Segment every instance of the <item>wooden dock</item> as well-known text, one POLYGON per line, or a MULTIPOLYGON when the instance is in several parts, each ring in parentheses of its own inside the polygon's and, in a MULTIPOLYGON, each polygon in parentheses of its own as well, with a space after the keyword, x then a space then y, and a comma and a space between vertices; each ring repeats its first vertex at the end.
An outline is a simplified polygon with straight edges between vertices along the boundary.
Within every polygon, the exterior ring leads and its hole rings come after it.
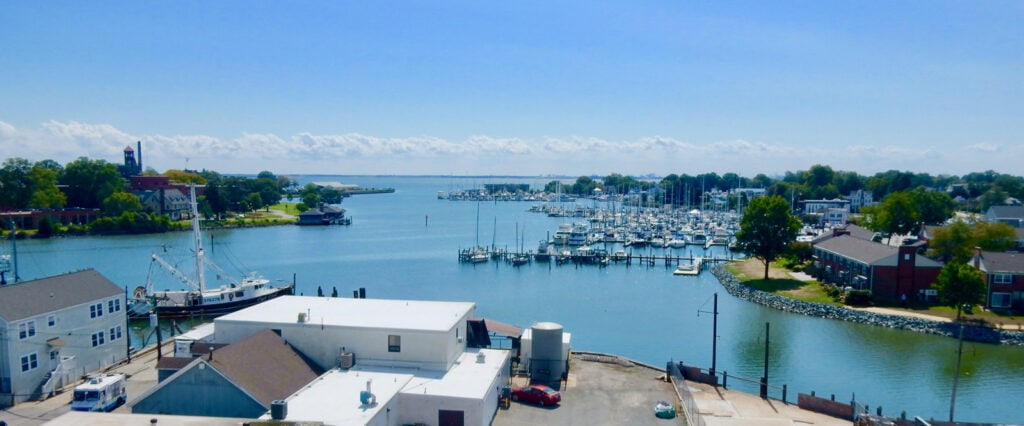
MULTIPOLYGON (((732 260, 732 256, 677 256, 669 254, 637 254, 633 252, 610 254, 600 249, 588 251, 584 253, 573 252, 558 254, 539 255, 533 252, 517 252, 498 249, 486 249, 487 257, 493 261, 509 264, 517 267, 535 262, 544 263, 552 262, 557 265, 594 265, 603 267, 614 264, 619 264, 627 266, 639 265, 649 267, 662 265, 667 268, 677 267, 686 264, 696 265, 695 270, 698 272, 716 263, 732 260)), ((460 249, 458 258, 460 262, 469 263, 480 263, 473 261, 474 255, 479 253, 479 249, 460 249)))

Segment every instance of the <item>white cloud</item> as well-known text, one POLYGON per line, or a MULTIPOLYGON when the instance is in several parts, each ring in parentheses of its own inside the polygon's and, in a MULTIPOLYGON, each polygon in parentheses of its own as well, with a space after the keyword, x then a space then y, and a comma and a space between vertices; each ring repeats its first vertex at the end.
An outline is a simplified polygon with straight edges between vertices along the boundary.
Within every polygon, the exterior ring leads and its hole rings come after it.
POLYGON ((427 136, 385 138, 356 133, 330 134, 299 133, 288 136, 265 133, 245 133, 229 139, 199 134, 193 135, 130 134, 112 125, 50 120, 35 128, 19 128, 0 120, 0 149, 32 161, 53 159, 64 164, 81 156, 119 163, 124 147, 143 141, 143 165, 161 171, 171 168, 202 168, 228 173, 253 173, 263 170, 285 173, 503 174, 522 175, 553 174, 582 175, 617 173, 638 175, 679 173, 734 172, 748 177, 760 173, 772 175, 802 170, 818 163, 866 174, 892 169, 958 174, 990 169, 1014 173, 1017 167, 1010 155, 992 156, 993 152, 1020 153, 1024 147, 977 143, 955 154, 931 147, 855 145, 851 146, 797 146, 741 139, 713 141, 699 144, 661 135, 616 141, 586 136, 525 138, 472 135, 460 141, 427 136))
POLYGON ((1000 148, 998 145, 990 143, 978 143, 966 146, 966 150, 970 151, 989 152, 989 153, 998 151, 1000 148))

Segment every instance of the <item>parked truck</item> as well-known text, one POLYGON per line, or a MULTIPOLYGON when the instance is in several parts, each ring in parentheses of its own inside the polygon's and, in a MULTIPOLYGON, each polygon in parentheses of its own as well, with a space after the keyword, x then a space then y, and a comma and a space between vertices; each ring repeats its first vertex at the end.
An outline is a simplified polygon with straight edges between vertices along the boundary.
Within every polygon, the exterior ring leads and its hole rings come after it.
POLYGON ((126 402, 126 383, 124 374, 106 374, 90 377, 82 384, 75 387, 70 409, 77 411, 99 411, 108 412, 126 402))

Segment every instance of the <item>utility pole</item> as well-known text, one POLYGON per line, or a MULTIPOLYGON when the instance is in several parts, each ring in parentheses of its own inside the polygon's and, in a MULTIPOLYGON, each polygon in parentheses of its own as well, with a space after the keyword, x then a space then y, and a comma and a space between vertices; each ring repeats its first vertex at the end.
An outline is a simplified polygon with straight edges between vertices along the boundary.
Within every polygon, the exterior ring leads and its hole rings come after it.
POLYGON ((956 366, 951 399, 950 407, 949 422, 953 422, 956 395, 961 364, 963 344, 963 337, 964 327, 963 323, 960 323, 959 338, 956 366))
POLYGON ((766 322, 765 337, 764 371, 764 374, 761 380, 760 387, 760 395, 762 399, 767 399, 768 395, 768 377, 769 355, 770 331, 770 323, 766 322))
MULTIPOLYGON (((717 292, 714 293, 713 306, 713 310, 710 312, 698 310, 698 317, 700 313, 713 313, 712 359, 712 363, 708 373, 712 376, 715 376, 716 372, 717 348, 717 327, 718 305, 718 301, 717 292)), ((692 250, 690 255, 692 260, 692 250)))

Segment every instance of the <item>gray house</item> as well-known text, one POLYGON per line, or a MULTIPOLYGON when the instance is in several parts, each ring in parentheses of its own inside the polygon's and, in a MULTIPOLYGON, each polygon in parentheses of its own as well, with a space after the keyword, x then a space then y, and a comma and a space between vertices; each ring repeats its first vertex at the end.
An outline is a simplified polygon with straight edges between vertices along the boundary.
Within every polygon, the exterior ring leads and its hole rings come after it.
MULTIPOLYGON (((304 359, 302 355, 273 331, 266 329, 235 343, 212 351, 193 359, 178 371, 129 403, 132 413, 188 415, 193 416, 256 418, 271 410, 271 401, 284 399, 316 379, 323 372, 304 359)), ((157 365, 173 368, 172 364, 180 363, 183 358, 166 358, 157 365)), ((193 348, 193 352, 203 352, 203 348, 193 348)))
POLYGON ((189 197, 176 188, 160 188, 153 190, 137 191, 135 194, 139 197, 141 204, 148 210, 158 214, 165 214, 169 216, 171 220, 181 220, 187 218, 191 207, 189 197))
POLYGON ((995 223, 999 222, 1006 223, 1016 228, 1020 228, 1024 227, 1024 206, 995 205, 990 207, 985 214, 985 221, 991 223, 995 223))
POLYGON ((123 360, 127 357, 128 343, 124 291, 95 270, 89 269, 81 271, 8 285, 0 286, 0 394, 0 404, 5 406, 48 396, 57 388, 75 382, 87 374, 123 360))

